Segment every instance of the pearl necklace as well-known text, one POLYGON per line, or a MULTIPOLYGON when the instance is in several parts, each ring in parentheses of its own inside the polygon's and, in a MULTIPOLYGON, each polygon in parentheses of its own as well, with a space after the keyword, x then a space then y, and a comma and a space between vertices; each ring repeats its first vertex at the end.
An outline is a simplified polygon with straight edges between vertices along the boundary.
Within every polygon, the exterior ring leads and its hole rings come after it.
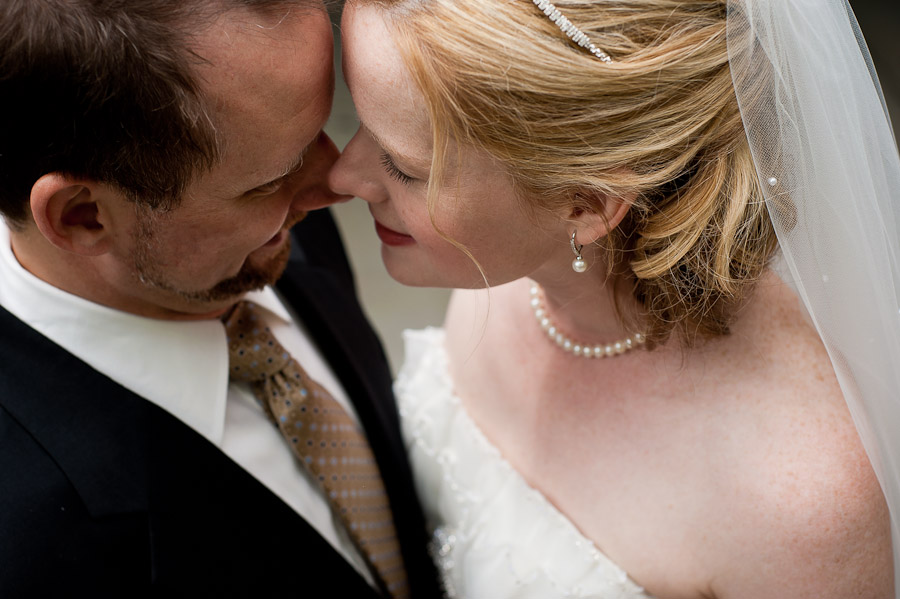
POLYGON ((540 298, 540 287, 536 284, 532 284, 530 291, 531 298, 530 302, 536 318, 547 335, 553 341, 562 349, 579 357, 594 358, 615 357, 645 343, 645 338, 641 333, 637 333, 624 339, 607 344, 590 345, 577 343, 564 335, 559 331, 549 318, 540 298))

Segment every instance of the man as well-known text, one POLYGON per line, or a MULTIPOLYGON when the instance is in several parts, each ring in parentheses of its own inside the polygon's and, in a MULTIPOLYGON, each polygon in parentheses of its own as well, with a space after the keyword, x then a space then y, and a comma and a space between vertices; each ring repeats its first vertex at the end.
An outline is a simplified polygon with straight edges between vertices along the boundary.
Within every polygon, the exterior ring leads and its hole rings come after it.
POLYGON ((329 192, 324 179, 338 152, 321 130, 329 112, 333 88, 331 28, 321 0, 6 0, 0 8, 0 209, 7 223, 0 246, 0 596, 307 596, 311 597, 438 596, 420 508, 413 493, 382 351, 354 297, 352 275, 328 211, 308 212, 344 199, 329 192), (393 519, 389 543, 398 541, 406 578, 389 583, 351 519, 322 474, 297 460, 259 386, 229 380, 229 349, 236 352, 237 334, 227 340, 223 318, 232 319, 246 298, 283 346, 285 359, 324 387, 322 400, 342 404, 341 417, 362 424, 361 450, 373 452, 393 519))

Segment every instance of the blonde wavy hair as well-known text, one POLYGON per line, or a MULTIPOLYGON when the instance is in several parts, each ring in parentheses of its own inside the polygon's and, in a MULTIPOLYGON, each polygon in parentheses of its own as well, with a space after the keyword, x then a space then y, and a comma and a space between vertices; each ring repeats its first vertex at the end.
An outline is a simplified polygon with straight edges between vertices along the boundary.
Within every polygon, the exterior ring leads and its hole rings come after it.
POLYGON ((556 6, 614 60, 608 65, 572 43, 528 0, 357 0, 382 6, 409 71, 423 94, 432 120, 435 152, 429 184, 429 203, 433 206, 443 182, 444 165, 451 140, 482 147, 506 166, 524 202, 535 209, 596 209, 604 197, 635 197, 627 217, 603 241, 614 280, 630 284, 643 314, 633 317, 652 345, 664 341, 676 330, 686 343, 727 332, 731 317, 775 252, 777 243, 759 186, 732 85, 726 42, 726 0, 556 0, 556 6))

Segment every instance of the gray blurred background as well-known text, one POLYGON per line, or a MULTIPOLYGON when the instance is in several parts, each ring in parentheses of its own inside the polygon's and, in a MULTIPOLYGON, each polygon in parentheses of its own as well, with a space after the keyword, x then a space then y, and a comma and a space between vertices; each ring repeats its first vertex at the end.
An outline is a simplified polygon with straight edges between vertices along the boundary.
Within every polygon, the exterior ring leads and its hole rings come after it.
MULTIPOLYGON (((373 222, 364 201, 356 200, 336 206, 334 210, 357 278, 357 287, 364 307, 383 341, 394 372, 401 365, 403 357, 402 329, 441 324, 449 295, 449 290, 405 287, 395 282, 387 275, 380 257, 380 241, 375 234, 373 222)), ((900 34, 900 0, 850 0, 866 39, 881 80, 887 102, 894 121, 895 137, 900 137, 900 45, 897 38, 900 34)), ((338 76, 333 113, 325 129, 341 149, 354 135, 358 124, 349 93, 341 76, 340 63, 340 30, 335 26, 335 65, 338 76)), ((334 21, 339 24, 339 14, 334 14, 334 21)))

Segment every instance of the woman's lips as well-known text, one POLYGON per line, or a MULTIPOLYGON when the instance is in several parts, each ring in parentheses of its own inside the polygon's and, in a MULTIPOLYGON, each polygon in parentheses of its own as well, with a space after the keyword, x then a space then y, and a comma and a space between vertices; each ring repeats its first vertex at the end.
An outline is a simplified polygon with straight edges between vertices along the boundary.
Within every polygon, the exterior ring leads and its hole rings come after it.
POLYGON ((375 221, 376 232, 381 241, 385 244, 391 246, 398 246, 409 245, 415 243, 414 238, 408 235, 403 234, 388 228, 384 226, 377 221, 375 221))

